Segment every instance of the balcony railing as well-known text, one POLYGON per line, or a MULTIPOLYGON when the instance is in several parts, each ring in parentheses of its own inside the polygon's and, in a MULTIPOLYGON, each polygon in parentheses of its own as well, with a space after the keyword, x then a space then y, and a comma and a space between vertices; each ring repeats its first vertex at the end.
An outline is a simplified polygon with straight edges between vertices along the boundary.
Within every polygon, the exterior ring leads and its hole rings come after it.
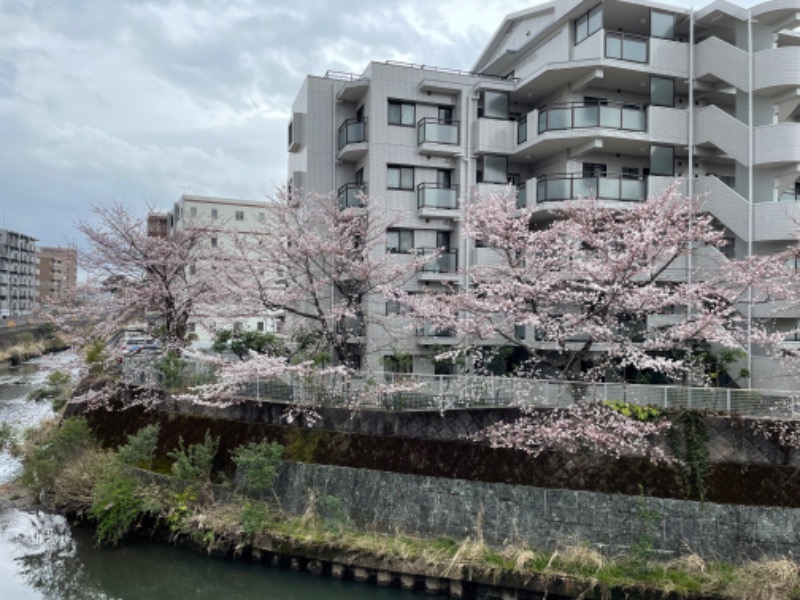
POLYGON ((527 131, 528 130, 527 123, 527 118, 523 118, 517 122, 517 144, 521 144, 526 142, 528 138, 527 131))
POLYGON ((800 200, 800 189, 797 188, 787 190, 779 196, 778 201, 781 202, 796 202, 800 200))
POLYGON ((340 187, 338 191, 339 209, 358 207, 363 207, 362 197, 367 194, 367 185, 363 183, 347 183, 340 187))
POLYGON ((441 249, 433 248, 420 248, 416 251, 422 255, 433 255, 438 253, 440 255, 422 266, 421 271, 427 273, 432 273, 453 274, 457 272, 458 264, 457 249, 453 248, 445 248, 441 249))
POLYGON ((606 31, 605 38, 605 52, 606 58, 618 59, 647 64, 649 61, 649 38, 637 35, 617 32, 606 31))
POLYGON ((538 119, 538 130, 540 134, 547 131, 575 129, 598 127, 642 132, 647 130, 647 112, 645 107, 639 105, 625 104, 567 103, 547 106, 539 110, 538 119))
POLYGON ((416 334, 419 337, 429 337, 450 338, 455 337, 456 333, 455 328, 451 327, 439 327, 435 326, 430 323, 425 323, 417 327, 416 334))
POLYGON ((537 179, 537 202, 546 202, 570 200, 580 198, 595 198, 603 200, 609 200, 629 202, 641 202, 647 198, 646 181, 640 178, 631 178, 617 174, 605 174, 598 176, 583 176, 576 174, 555 174, 543 176, 537 179))
POLYGON ((418 209, 423 209, 425 208, 443 210, 458 210, 458 187, 455 185, 448 185, 432 183, 420 183, 417 187, 417 199, 418 209))
POLYGON ((342 335, 346 335, 354 337, 364 337, 366 330, 366 324, 363 317, 347 317, 342 320, 337 320, 334 325, 334 330, 336 334, 342 335))
POLYGON ((354 118, 344 121, 338 130, 338 150, 343 149, 347 144, 358 143, 367 141, 367 118, 360 119, 354 118))
POLYGON ((450 119, 424 118, 418 121, 417 125, 418 141, 418 145, 424 143, 434 143, 456 145, 459 143, 459 123, 450 119))

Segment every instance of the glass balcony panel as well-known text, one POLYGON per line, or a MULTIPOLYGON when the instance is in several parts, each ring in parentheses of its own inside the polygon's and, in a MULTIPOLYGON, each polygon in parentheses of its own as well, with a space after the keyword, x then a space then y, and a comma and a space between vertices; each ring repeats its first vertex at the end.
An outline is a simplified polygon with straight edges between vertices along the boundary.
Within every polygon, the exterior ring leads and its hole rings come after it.
POLYGON ((547 182, 544 180, 538 180, 537 183, 537 201, 547 201, 547 182))
POLYGON ((547 130, 562 129, 567 129, 572 127, 572 110, 569 108, 554 108, 547 111, 547 130))
POLYGON ((522 120, 518 122, 517 129, 517 143, 521 144, 527 141, 527 120, 522 120))
POLYGON ((622 59, 622 38, 616 35, 607 34, 606 41, 606 58, 622 59))
MULTIPOLYGON (((422 269, 424 272, 441 273, 456 273, 458 264, 457 259, 457 252, 453 249, 443 249, 441 255, 425 264, 422 269)), ((425 254, 429 254, 435 252, 435 250, 428 249, 424 249, 421 251, 425 254)))
POLYGON ((518 192, 517 196, 516 207, 520 209, 525 208, 527 205, 526 186, 521 184, 518 188, 518 192))
POLYGON ((449 209, 458 209, 457 196, 457 190, 453 188, 435 187, 430 187, 422 185, 418 190, 418 208, 449 209))
POLYGON ((578 106, 573 109, 573 127, 578 128, 591 127, 595 127, 599 125, 598 112, 598 106, 578 106))
POLYGON ((645 131, 646 119, 646 114, 644 110, 639 108, 632 108, 624 107, 621 112, 622 114, 622 128, 627 130, 640 131, 645 131))
POLYGON ((592 198, 597 195, 598 187, 598 180, 594 177, 586 177, 584 178, 577 178, 572 180, 573 188, 572 197, 577 198, 592 198))
POLYGON ((623 179, 620 181, 621 189, 620 199, 626 201, 643 201, 646 196, 645 182, 642 180, 635 180, 623 179))
POLYGON ((447 144, 458 144, 458 126, 454 124, 445 124, 427 121, 423 121, 420 126, 419 131, 421 138, 417 140, 420 142, 429 142, 447 144))
POLYGON ((571 189, 571 179, 553 179, 545 181, 547 185, 546 192, 546 200, 564 200, 572 198, 571 189))
POLYGON ((648 44, 647 40, 635 38, 624 38, 623 41, 622 55, 623 59, 635 62, 644 63, 648 63, 648 44))
POLYGON ((547 115, 548 115, 547 111, 543 111, 538 114, 538 128, 539 134, 547 130, 547 115))
POLYGON ((617 200, 620 196, 620 179, 603 177, 599 179, 598 198, 604 199, 617 200))
POLYGON ((600 126, 611 128, 621 128, 622 121, 620 108, 617 106, 600 106, 600 126))

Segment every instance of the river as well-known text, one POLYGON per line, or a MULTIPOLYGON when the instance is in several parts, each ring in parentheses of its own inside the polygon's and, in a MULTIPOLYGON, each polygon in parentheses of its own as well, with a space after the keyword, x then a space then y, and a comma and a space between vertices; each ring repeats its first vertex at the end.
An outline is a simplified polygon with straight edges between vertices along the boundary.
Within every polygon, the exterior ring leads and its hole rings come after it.
MULTIPOLYGON (((0 510, 0 598, 11 600, 89 599, 94 600, 209 600, 221 598, 228 600, 264 599, 271 600, 410 600, 418 595, 397 589, 381 588, 239 561, 232 561, 208 557, 175 547, 138 540, 111 547, 96 547, 91 529, 71 526, 63 517, 43 512, 28 512, 8 508, 0 510)), ((18 432, 53 416, 48 402, 32 402, 24 399, 32 389, 43 382, 52 370, 69 368, 69 354, 34 359, 18 367, 0 367, 0 423, 10 423, 18 432)), ((10 481, 20 473, 20 461, 4 450, 0 455, 0 483, 10 481)))

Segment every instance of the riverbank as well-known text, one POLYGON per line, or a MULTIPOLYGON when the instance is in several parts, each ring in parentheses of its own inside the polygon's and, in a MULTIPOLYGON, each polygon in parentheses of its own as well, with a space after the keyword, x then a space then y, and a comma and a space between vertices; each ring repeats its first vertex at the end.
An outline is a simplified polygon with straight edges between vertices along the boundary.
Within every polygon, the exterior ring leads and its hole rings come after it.
MULTIPOLYGON (((478 526, 474 534, 461 539, 441 537, 432 538, 355 527, 340 498, 312 489, 300 489, 303 510, 285 511, 271 487, 276 479, 300 466, 284 460, 271 476, 269 493, 245 493, 241 471, 228 478, 217 472, 217 483, 211 484, 210 462, 218 446, 206 437, 208 471, 193 478, 175 476, 175 465, 189 466, 204 453, 196 444, 170 451, 171 465, 155 455, 156 436, 150 436, 150 451, 142 453, 142 435, 113 450, 100 450, 81 419, 68 419, 62 427, 49 426, 27 442, 24 480, 33 495, 9 500, 22 505, 32 497, 42 501, 44 507, 96 525, 99 539, 114 543, 129 535, 147 535, 215 555, 234 556, 329 576, 443 594, 458 598, 542 598, 608 598, 615 593, 627 593, 636 598, 781 599, 800 597, 797 565, 784 560, 752 562, 736 567, 691 555, 669 561, 661 560, 646 534, 633 541, 629 553, 608 558, 589 546, 562 544, 548 552, 522 544, 489 545, 478 526), (119 459, 139 447, 137 465, 148 461, 158 472, 123 465, 119 459)), ((366 504, 379 500, 366 496, 361 500, 366 504)), ((643 504, 641 518, 647 520, 647 507, 643 504)))

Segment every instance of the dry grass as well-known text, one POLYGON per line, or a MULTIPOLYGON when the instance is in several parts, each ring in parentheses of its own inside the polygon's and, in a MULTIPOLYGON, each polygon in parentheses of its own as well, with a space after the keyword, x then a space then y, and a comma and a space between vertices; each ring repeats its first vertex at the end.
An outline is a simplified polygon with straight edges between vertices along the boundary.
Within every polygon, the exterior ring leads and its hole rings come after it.
POLYGON ((673 569, 684 571, 690 573, 706 573, 707 569, 706 561, 698 554, 693 553, 691 554, 685 555, 673 560, 669 561, 666 566, 673 569))
POLYGON ((595 573, 606 567, 608 563, 606 558, 598 551, 586 545, 574 545, 567 546, 555 551, 548 562, 548 568, 557 568, 564 570, 576 571, 582 573, 593 572, 595 573))
POLYGON ((51 502, 55 508, 67 511, 80 511, 93 503, 93 490, 98 476, 107 466, 113 455, 105 451, 94 449, 85 451, 73 459, 68 461, 58 473, 53 482, 52 489, 51 502))
POLYGON ((750 562, 739 569, 736 576, 736 582, 728 587, 725 591, 727 597, 737 600, 787 600, 793 597, 798 585, 798 565, 786 558, 777 560, 766 560, 750 562))

